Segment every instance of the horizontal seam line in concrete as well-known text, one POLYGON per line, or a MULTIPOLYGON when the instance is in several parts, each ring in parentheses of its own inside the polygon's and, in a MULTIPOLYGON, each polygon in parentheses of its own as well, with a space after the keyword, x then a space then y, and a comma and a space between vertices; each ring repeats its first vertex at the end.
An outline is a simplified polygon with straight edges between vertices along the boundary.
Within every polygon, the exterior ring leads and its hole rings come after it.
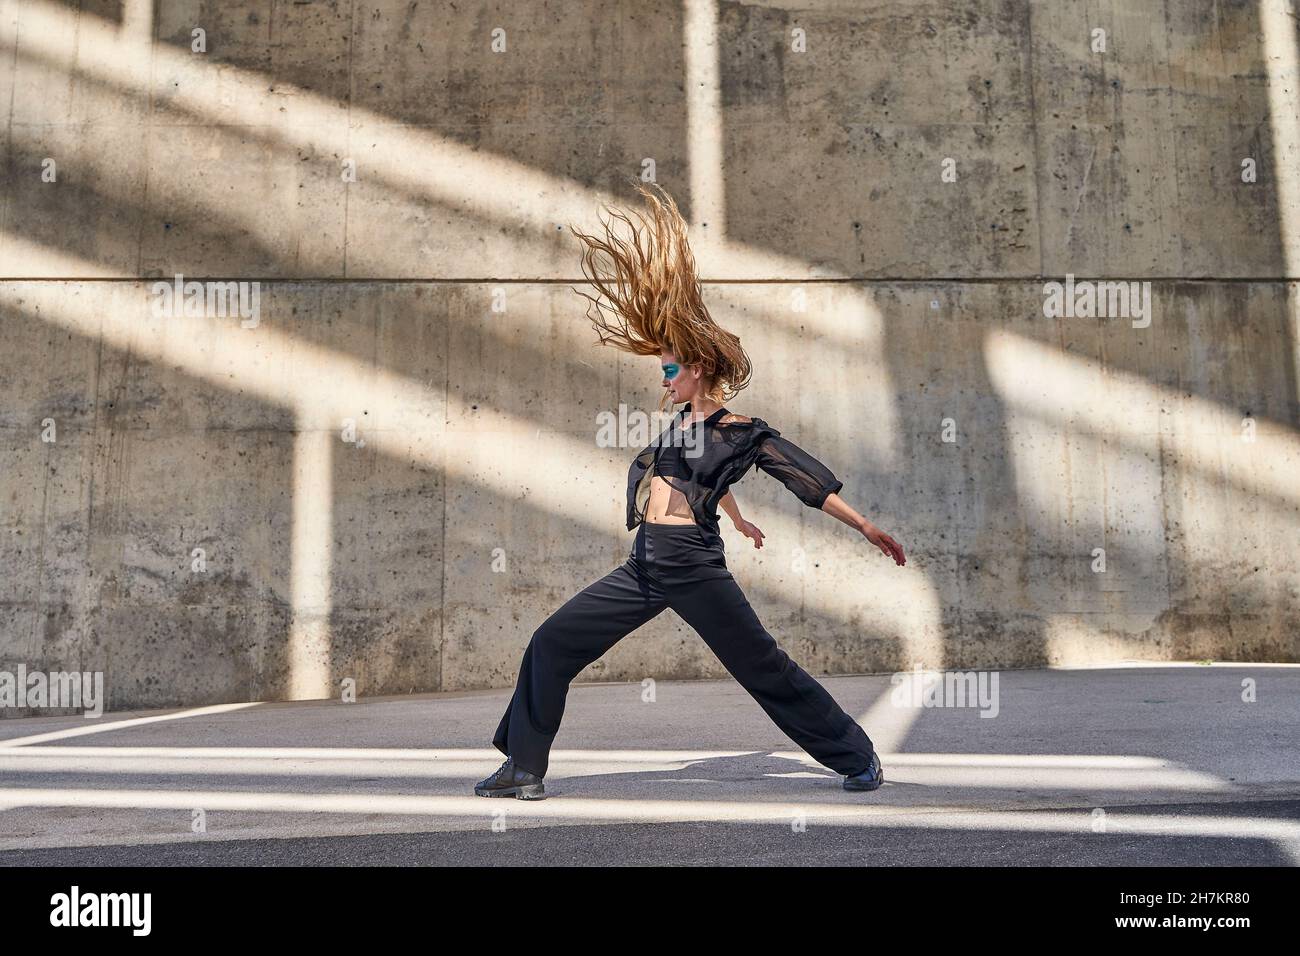
MULTIPOLYGON (((590 285, 586 279, 539 278, 453 277, 328 277, 207 276, 181 273, 185 281, 214 282, 256 282, 271 284, 316 283, 347 284, 385 283, 392 284, 547 284, 590 285)), ((961 276, 895 277, 730 278, 726 279, 706 278, 700 280, 704 285, 809 284, 909 284, 918 285, 939 283, 984 284, 1019 282, 1058 281, 1063 274, 986 277, 961 276)), ((1089 281, 1179 283, 1288 283, 1300 281, 1300 276, 1197 276, 1130 276, 1087 274, 1073 274, 1076 284, 1089 281)), ((100 276, 0 276, 0 282, 27 282, 140 283, 172 280, 173 276, 104 277, 100 276)))

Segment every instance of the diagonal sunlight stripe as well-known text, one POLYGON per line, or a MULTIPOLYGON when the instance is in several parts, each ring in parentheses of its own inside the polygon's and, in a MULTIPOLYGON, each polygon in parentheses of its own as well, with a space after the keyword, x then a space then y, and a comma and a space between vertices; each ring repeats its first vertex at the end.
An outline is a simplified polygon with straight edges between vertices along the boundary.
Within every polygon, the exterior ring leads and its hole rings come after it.
POLYGON ((27 736, 0 740, 0 748, 16 748, 47 741, 115 731, 148 724, 205 716, 258 706, 258 702, 242 702, 228 704, 212 705, 159 715, 106 722, 98 722, 94 724, 27 736))
MULTIPOLYGON (((880 754, 883 762, 885 753, 897 754, 902 751, 911 729, 922 716, 923 708, 897 706, 893 699, 892 686, 882 691, 867 711, 856 719, 859 724, 870 737, 873 747, 880 754)), ((923 669, 921 673, 910 678, 915 684, 914 699, 919 699, 926 689, 941 680, 941 674, 936 671, 927 671, 923 669)))
POLYGON ((1014 413, 1049 422, 1058 432, 1087 433, 1118 440, 1147 452, 1159 446, 1175 449, 1179 468, 1228 481, 1247 491, 1270 495, 1283 502, 1300 504, 1300 438, 1292 429, 1264 418, 1256 420, 1254 443, 1242 442, 1241 413, 1197 396, 1189 396, 1088 359, 1068 354, 1025 336, 1001 330, 990 330, 985 337, 984 352, 990 381, 1014 413))
POLYGON ((90 807, 110 809, 144 809, 300 813, 384 814, 482 818, 489 822, 504 813, 513 818, 532 821, 559 820, 590 822, 671 822, 686 821, 767 823, 788 826, 795 816, 830 824, 885 829, 919 828, 939 830, 1076 833, 1082 835, 1189 836, 1277 841, 1294 856, 1300 847, 1300 823, 1289 819, 1143 814, 1105 811, 1105 833, 1096 833, 1093 811, 951 811, 944 809, 892 809, 846 802, 833 804, 814 801, 749 803, 718 801, 626 800, 571 798, 521 802, 470 797, 351 794, 246 793, 223 791, 78 790, 0 788, 0 810, 22 807, 90 807))
MULTIPOLYGON (((122 271, 110 268, 55 247, 42 245, 11 233, 0 234, 0 247, 3 251, 3 269, 19 274, 39 274, 43 266, 48 266, 50 271, 66 276, 75 276, 87 280, 128 279, 133 278, 122 271)), ((138 280, 144 282, 151 282, 154 280, 138 280)))

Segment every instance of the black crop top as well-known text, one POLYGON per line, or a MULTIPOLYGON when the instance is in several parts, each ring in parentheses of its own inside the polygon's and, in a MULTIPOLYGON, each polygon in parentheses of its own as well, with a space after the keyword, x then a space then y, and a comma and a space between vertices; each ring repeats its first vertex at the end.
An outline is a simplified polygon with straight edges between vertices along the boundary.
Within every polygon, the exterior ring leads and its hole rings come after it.
POLYGON ((676 423, 676 418, 672 427, 664 433, 676 439, 672 441, 665 438, 660 451, 654 461, 653 473, 664 478, 678 478, 688 482, 693 476, 693 464, 701 453, 699 441, 701 421, 695 422, 683 430, 676 423))
POLYGON ((674 477, 689 481, 693 473, 687 462, 681 445, 671 444, 664 447, 654 463, 654 474, 665 478, 674 477))
POLYGON ((760 418, 722 421, 730 412, 724 407, 681 431, 680 424, 692 411, 689 402, 658 437, 637 454, 629 469, 627 487, 627 530, 632 530, 644 520, 651 476, 657 474, 683 494, 696 521, 712 544, 723 546, 718 526, 717 506, 729 487, 755 466, 780 481, 807 506, 820 509, 828 496, 844 488, 832 471, 760 418))

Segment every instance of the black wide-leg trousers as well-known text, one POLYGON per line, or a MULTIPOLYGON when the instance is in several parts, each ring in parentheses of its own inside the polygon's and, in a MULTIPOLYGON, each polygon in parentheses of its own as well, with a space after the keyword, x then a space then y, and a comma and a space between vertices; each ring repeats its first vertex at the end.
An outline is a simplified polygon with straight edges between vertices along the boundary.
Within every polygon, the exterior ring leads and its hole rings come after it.
POLYGON ((696 524, 641 523, 627 561, 571 598, 536 629, 524 653, 515 691, 494 735, 493 745, 522 768, 543 777, 548 769, 550 748, 559 729, 571 680, 622 638, 669 607, 696 630, 725 667, 787 736, 822 764, 841 774, 855 775, 868 767, 874 746, 860 725, 838 705, 826 689, 788 656, 766 630, 726 566, 721 547, 710 547, 696 524))

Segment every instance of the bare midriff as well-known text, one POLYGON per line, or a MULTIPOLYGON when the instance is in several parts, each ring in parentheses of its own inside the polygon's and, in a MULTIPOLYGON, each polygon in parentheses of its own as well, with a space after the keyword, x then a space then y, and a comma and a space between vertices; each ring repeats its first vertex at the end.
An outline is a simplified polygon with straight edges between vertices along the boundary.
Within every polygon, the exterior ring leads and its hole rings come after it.
MULTIPOLYGON (((691 511, 685 495, 660 476, 654 473, 651 477, 650 489, 643 520, 648 523, 689 525, 697 523, 691 511)), ((736 421, 750 422, 751 419, 733 414, 728 414, 721 420, 728 423, 736 421)), ((690 421, 685 427, 677 426, 679 432, 683 433, 687 431, 706 416, 690 421)))
POLYGON ((644 521, 660 524, 692 524, 696 523, 683 493, 673 487, 662 477, 655 475, 651 479, 650 492, 646 507, 644 521))

